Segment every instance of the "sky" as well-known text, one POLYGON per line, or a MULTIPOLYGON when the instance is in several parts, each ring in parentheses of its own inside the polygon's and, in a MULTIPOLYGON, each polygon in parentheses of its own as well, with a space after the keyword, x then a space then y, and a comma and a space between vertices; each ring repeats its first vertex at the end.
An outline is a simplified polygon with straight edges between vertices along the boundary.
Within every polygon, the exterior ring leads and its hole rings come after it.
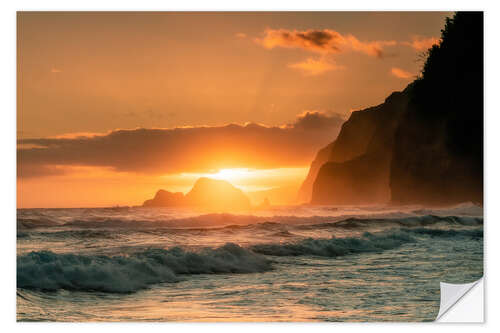
POLYGON ((198 177, 210 175, 228 180, 246 191, 259 191, 278 187, 299 186, 316 152, 334 139, 350 112, 382 103, 391 92, 401 90, 418 75, 422 62, 422 53, 438 40, 447 12, 271 12, 207 13, 19 12, 17 19, 17 53, 18 207, 81 207, 140 204, 160 189, 187 192, 198 177))

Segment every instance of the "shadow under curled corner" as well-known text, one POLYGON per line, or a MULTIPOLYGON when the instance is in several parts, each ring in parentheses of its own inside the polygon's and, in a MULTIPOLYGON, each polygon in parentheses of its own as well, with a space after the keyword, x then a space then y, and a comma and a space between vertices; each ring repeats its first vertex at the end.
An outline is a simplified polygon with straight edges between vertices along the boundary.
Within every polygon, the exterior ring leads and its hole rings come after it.
POLYGON ((484 322, 484 277, 471 283, 463 284, 453 284, 441 282, 440 285, 440 309, 435 321, 438 322, 448 322, 455 323, 460 322, 467 323, 480 323, 484 322))

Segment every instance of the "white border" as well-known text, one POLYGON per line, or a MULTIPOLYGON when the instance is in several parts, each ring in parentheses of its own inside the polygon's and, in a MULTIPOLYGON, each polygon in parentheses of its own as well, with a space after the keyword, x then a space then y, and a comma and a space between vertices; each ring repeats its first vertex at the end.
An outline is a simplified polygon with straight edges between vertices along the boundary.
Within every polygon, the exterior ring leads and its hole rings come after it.
POLYGON ((500 295, 498 284, 490 281, 500 281, 496 253, 500 253, 500 242, 495 239, 500 236, 500 216, 498 208, 498 195, 500 166, 496 143, 500 143, 499 102, 499 47, 500 18, 498 1, 472 1, 468 0, 442 1, 428 0, 407 2, 397 1, 346 1, 340 2, 311 0, 274 2, 263 0, 255 0, 244 2, 214 0, 208 1, 150 1, 146 0, 106 2, 97 0, 77 1, 6 1, 0 3, 1 44, 2 48, 0 64, 2 68, 0 79, 2 98, 2 108, 0 113, 1 157, 2 184, 0 197, 2 230, 1 235, 2 270, 0 287, 2 287, 1 308, 2 328, 6 331, 23 330, 36 331, 61 332, 69 330, 81 332, 92 330, 119 330, 125 332, 135 332, 141 329, 163 332, 167 330, 184 331, 191 331, 250 332, 256 329, 267 331, 282 329, 292 332, 300 332, 306 329, 312 329, 325 332, 339 329, 358 330, 366 330, 372 332, 400 331, 404 329, 406 333, 433 330, 451 329, 456 332, 468 332, 483 328, 499 327, 499 316, 495 315, 500 305, 494 295, 500 295), (435 324, 359 324, 348 323, 338 324, 329 323, 309 324, 239 324, 83 324, 15 324, 15 219, 16 197, 15 192, 16 86, 15 82, 16 70, 16 10, 200 10, 406 10, 485 10, 485 173, 485 268, 486 298, 485 325, 435 324))

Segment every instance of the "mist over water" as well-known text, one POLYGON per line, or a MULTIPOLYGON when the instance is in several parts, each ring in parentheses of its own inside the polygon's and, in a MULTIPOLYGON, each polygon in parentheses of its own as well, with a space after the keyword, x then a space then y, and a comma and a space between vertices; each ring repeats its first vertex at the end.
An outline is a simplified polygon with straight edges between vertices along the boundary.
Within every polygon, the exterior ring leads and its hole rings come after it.
POLYGON ((227 321, 433 321, 439 310, 439 282, 464 283, 476 280, 483 275, 483 209, 470 203, 446 208, 372 206, 362 207, 300 206, 278 207, 239 214, 205 213, 188 210, 156 208, 19 209, 17 223, 17 318, 21 321, 227 321))

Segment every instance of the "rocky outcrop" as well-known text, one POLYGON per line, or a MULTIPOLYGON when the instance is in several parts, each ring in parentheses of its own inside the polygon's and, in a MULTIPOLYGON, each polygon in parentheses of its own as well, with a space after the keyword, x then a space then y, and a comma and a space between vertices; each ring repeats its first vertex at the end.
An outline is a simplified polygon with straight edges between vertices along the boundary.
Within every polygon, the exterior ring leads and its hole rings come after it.
POLYGON ((144 207, 176 207, 185 205, 184 198, 184 194, 180 192, 173 193, 161 189, 158 191, 153 199, 146 200, 143 204, 144 207))
POLYGON ((190 192, 187 193, 185 197, 186 203, 190 206, 202 207, 211 209, 222 210, 241 210, 248 209, 251 207, 249 198, 242 191, 226 181, 207 178, 199 178, 196 182, 190 192))
POLYGON ((192 189, 185 195, 179 192, 174 193, 163 190, 159 190, 153 199, 147 200, 143 203, 143 207, 194 207, 212 210, 224 211, 245 210, 251 208, 250 201, 242 191, 226 181, 207 178, 200 178, 195 183, 192 189))

